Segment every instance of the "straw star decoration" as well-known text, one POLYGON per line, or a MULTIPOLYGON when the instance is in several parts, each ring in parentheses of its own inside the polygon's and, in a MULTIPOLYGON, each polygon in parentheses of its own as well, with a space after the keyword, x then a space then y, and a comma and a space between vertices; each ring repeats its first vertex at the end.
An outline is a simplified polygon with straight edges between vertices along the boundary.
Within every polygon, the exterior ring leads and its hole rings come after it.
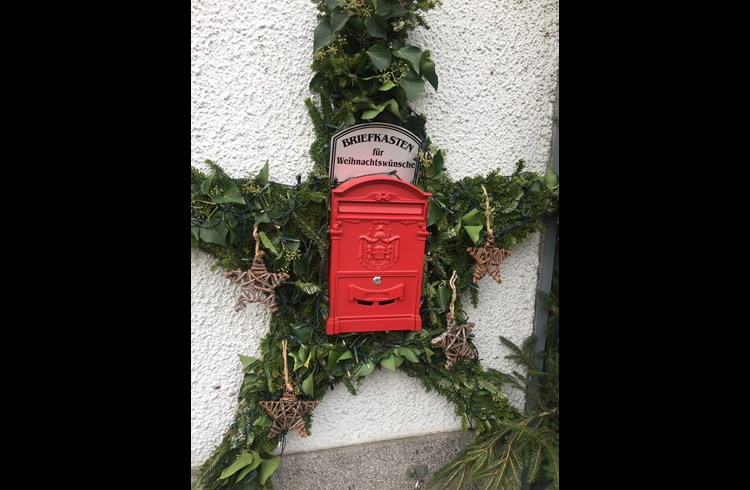
POLYGON ((438 347, 442 347, 447 359, 445 365, 446 369, 451 369, 459 357, 470 358, 474 358, 475 354, 469 341, 469 335, 474 325, 471 321, 464 324, 458 325, 455 320, 455 303, 457 295, 457 291, 455 283, 457 278, 457 273, 454 269, 449 284, 452 291, 452 296, 449 309, 447 316, 447 327, 446 331, 431 340, 432 345, 438 347))
POLYGON ((234 282, 240 285, 241 289, 240 296, 234 310, 239 311, 245 307, 247 303, 257 302, 267 305, 273 313, 279 310, 275 300, 275 288, 280 284, 289 278, 289 274, 284 272, 280 273, 272 273, 268 271, 263 260, 265 253, 262 251, 258 251, 255 256, 250 269, 244 272, 238 269, 225 272, 225 277, 232 278, 234 282))
POLYGON ((488 193, 484 185, 482 187, 485 197, 485 208, 487 235, 485 246, 478 248, 467 247, 467 252, 475 259, 476 263, 473 279, 474 285, 485 275, 489 274, 499 285, 503 282, 500 276, 500 266, 504 259, 511 255, 510 250, 498 249, 494 244, 495 239, 491 225, 491 211, 488 193))
POLYGON ((469 334, 474 326, 474 322, 468 322, 459 326, 455 321, 449 320, 447 330, 437 337, 433 338, 431 342, 433 346, 442 347, 447 359, 445 365, 446 369, 451 369, 459 357, 471 359, 474 358, 475 354, 468 340, 469 334))
POLYGON ((287 430, 291 430, 297 433, 301 437, 307 437, 307 434, 303 418, 304 414, 312 410, 319 404, 319 400, 306 401, 300 400, 293 392, 293 387, 289 381, 287 361, 287 342, 284 338, 282 345, 284 364, 285 392, 279 401, 260 401, 259 404, 266 410, 273 420, 272 426, 268 436, 269 440, 273 438, 287 430))
POLYGON ((286 391, 279 401, 260 401, 259 404, 266 410, 273 420, 273 424, 268 436, 270 440, 286 430, 291 430, 297 433, 301 437, 307 437, 303 416, 306 412, 311 411, 319 404, 319 400, 309 401, 298 400, 300 399, 290 391, 286 391))
POLYGON ((475 248, 467 248, 468 253, 476 260, 476 264, 473 279, 474 285, 485 275, 489 274, 498 284, 502 283, 502 279, 500 276, 500 266, 504 259, 511 255, 510 250, 500 249, 494 246, 494 240, 488 240, 483 247, 475 248))

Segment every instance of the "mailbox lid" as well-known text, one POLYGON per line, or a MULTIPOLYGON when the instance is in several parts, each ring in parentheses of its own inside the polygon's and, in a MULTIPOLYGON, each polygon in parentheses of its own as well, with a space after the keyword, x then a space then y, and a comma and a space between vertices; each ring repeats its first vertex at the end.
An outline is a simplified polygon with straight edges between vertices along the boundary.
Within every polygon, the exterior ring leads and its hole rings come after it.
POLYGON ((412 185, 389 177, 369 176, 347 182, 333 191, 331 229, 332 253, 336 255, 337 271, 331 270, 332 275, 338 271, 370 270, 377 271, 393 268, 421 271, 424 253, 424 241, 428 235, 426 223, 429 193, 424 192, 412 185))
POLYGON ((389 202, 393 197, 397 197, 402 200, 422 201, 426 203, 431 194, 422 191, 418 188, 408 183, 391 177, 381 176, 367 176, 350 180, 339 186, 332 191, 332 197, 337 198, 369 199, 378 202, 382 200, 389 202), (391 195, 391 199, 387 198, 389 193, 391 195))

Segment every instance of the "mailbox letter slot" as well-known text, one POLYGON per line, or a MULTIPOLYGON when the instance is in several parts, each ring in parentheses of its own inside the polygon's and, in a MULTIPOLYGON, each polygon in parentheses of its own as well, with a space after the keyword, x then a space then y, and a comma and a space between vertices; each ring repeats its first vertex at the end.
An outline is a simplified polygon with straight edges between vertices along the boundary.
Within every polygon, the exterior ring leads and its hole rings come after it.
POLYGON ((399 285, 389 289, 383 290, 367 290, 354 285, 350 285, 350 290, 349 295, 350 301, 360 300, 365 301, 389 301, 393 302, 394 299, 403 299, 403 284, 399 284, 399 285))

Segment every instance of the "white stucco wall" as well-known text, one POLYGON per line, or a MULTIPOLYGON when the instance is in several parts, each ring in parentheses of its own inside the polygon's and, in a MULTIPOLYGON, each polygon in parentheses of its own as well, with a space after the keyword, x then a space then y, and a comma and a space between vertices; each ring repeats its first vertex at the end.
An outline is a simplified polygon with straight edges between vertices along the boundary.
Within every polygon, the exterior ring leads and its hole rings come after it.
MULTIPOLYGON (((440 81, 438 94, 429 87, 413 106, 428 117, 427 131, 435 144, 447 151, 446 166, 452 178, 485 173, 494 168, 510 174, 517 159, 525 159, 530 170, 543 171, 548 161, 552 128, 552 113, 558 69, 558 0, 444 0, 443 6, 425 15, 433 29, 412 34, 411 43, 432 51, 440 81)), ((302 100, 307 97, 316 9, 309 0, 272 1, 192 0, 191 107, 191 164, 200 167, 205 159, 215 160, 234 176, 253 174, 269 159, 272 180, 293 183, 296 174, 306 174, 310 166, 308 151, 314 133, 302 100)), ((233 309, 238 291, 219 271, 210 271, 211 258, 194 250, 191 260, 191 332, 192 346, 191 405, 192 463, 199 464, 208 456, 232 420, 241 377, 237 354, 258 355, 260 339, 266 334, 269 313, 256 304, 236 314, 233 309)), ((304 440, 291 433, 287 439, 286 453, 458 429, 459 425, 452 409, 442 397, 424 392, 417 381, 401 373, 376 372, 366 378, 359 395, 353 398, 341 385, 315 409, 312 435, 304 440)), ((501 286, 487 276, 481 280, 480 308, 468 311, 483 365, 509 370, 498 335, 519 341, 532 332, 540 237, 536 234, 513 249, 513 255, 503 263, 501 286)), ((521 403, 519 396, 510 396, 515 405, 521 403)))

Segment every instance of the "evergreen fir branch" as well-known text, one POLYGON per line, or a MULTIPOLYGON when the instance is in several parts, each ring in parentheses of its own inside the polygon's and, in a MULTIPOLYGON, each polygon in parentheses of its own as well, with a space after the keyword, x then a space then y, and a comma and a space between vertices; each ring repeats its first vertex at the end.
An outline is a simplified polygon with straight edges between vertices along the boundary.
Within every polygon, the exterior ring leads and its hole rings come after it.
POLYGON ((296 281, 295 286, 304 292, 309 295, 317 293, 321 291, 320 286, 316 284, 308 282, 296 281))

